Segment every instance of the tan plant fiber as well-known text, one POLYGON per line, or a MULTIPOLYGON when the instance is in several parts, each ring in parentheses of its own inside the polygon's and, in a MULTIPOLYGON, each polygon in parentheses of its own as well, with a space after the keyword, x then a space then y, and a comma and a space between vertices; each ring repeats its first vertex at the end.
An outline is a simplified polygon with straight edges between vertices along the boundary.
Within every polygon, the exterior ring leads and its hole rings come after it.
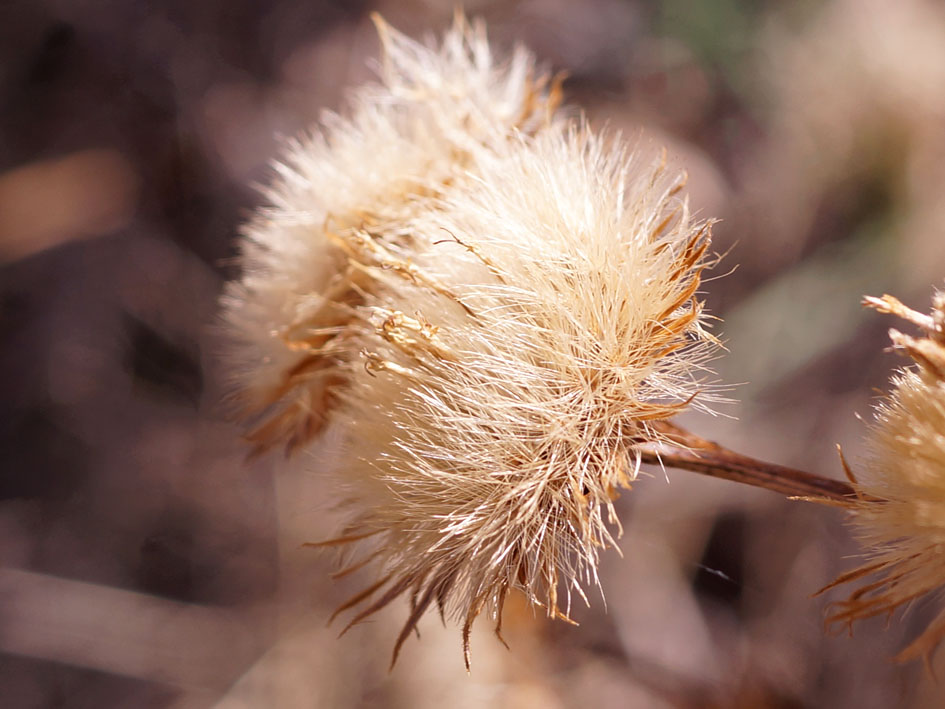
MULTIPOLYGON (((860 499, 853 506, 853 524, 871 559, 869 563, 840 577, 827 588, 849 582, 868 579, 844 601, 834 604, 826 622, 851 625, 854 621, 880 615, 890 615, 901 606, 945 587, 945 293, 934 294, 932 315, 924 315, 910 309, 891 296, 864 299, 866 305, 904 318, 923 330, 923 337, 912 337, 893 329, 889 331, 894 347, 910 357, 918 365, 901 371, 892 379, 893 391, 878 405, 869 435, 869 456, 862 471, 858 471, 854 483, 860 499)), ((945 611, 895 658, 900 661, 929 657, 945 636, 945 611)))
MULTIPOLYGON (((719 345, 706 330, 703 306, 696 296, 707 259, 710 223, 693 219, 682 191, 685 177, 669 172, 661 155, 649 159, 583 124, 535 117, 530 130, 518 120, 428 145, 427 130, 401 137, 405 155, 435 149, 434 159, 381 163, 375 172, 365 148, 361 167, 378 181, 371 190, 323 191, 311 189, 302 172, 288 172, 271 191, 276 206, 248 232, 243 283, 230 289, 228 313, 246 347, 239 358, 249 362, 274 345, 301 354, 266 364, 261 387, 249 367, 242 382, 252 392, 269 392, 277 413, 249 435, 254 444, 303 441, 316 427, 299 424, 300 412, 338 428, 344 441, 338 467, 349 521, 339 538, 318 544, 346 550, 345 573, 373 565, 377 580, 337 610, 355 609, 349 628, 403 595, 410 599, 411 612, 395 644, 393 658, 431 605, 461 624, 467 668, 471 623, 484 612, 501 629, 502 607, 514 588, 551 617, 567 618, 573 593, 582 598, 597 582, 599 552, 615 543, 620 527, 612 502, 638 475, 640 445, 663 440, 654 423, 713 400, 705 366, 719 345), (443 144, 465 146, 464 152, 439 151, 443 144), (271 381, 299 383, 272 389, 271 381), (322 408, 330 382, 330 409, 322 408), (354 192, 364 201, 351 207, 354 192)), ((361 104, 349 123, 335 122, 331 140, 311 142, 312 154, 292 153, 306 175, 341 170, 336 145, 354 151, 358 140, 338 136, 360 125, 361 104)), ((417 71, 431 87, 441 54, 409 44, 417 71)), ((528 70, 477 68, 497 86, 514 73, 527 84, 528 70)), ((459 72, 439 80, 450 96, 472 94, 459 72)), ((504 87, 501 95, 535 96, 535 87, 504 87)), ((423 100, 418 121, 440 126, 423 100)), ((449 47, 466 28, 462 22, 444 40, 449 47)), ((478 107, 475 115, 516 113, 478 107)), ((541 113, 557 101, 548 95, 541 113)))

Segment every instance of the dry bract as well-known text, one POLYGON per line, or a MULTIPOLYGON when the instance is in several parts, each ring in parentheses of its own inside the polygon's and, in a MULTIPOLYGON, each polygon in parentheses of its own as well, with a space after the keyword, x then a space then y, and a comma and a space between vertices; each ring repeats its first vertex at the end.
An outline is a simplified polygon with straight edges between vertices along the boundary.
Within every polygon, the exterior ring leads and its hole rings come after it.
POLYGON ((519 51, 508 64, 493 65, 484 37, 460 20, 438 49, 421 48, 381 25, 386 51, 384 84, 356 93, 351 119, 332 118, 321 136, 293 149, 280 181, 269 191, 273 204, 246 232, 243 280, 229 291, 227 313, 238 340, 236 358, 244 363, 241 390, 250 413, 263 412, 249 439, 260 449, 281 443, 297 448, 330 422, 344 433, 340 478, 351 520, 339 539, 324 543, 350 548, 348 571, 374 564, 379 579, 338 611, 361 605, 352 625, 406 594, 412 609, 395 646, 394 657, 422 614, 433 605, 462 624, 467 666, 469 629, 483 612, 500 628, 507 593, 517 588, 551 617, 567 618, 571 597, 597 584, 598 555, 620 530, 612 501, 638 474, 637 444, 660 439, 650 423, 670 417, 689 404, 704 405, 706 363, 718 344, 704 329, 702 305, 696 297, 709 243, 709 223, 692 220, 682 190, 684 179, 667 171, 662 158, 646 159, 594 134, 584 123, 556 119, 557 89, 533 78, 531 58, 519 51))

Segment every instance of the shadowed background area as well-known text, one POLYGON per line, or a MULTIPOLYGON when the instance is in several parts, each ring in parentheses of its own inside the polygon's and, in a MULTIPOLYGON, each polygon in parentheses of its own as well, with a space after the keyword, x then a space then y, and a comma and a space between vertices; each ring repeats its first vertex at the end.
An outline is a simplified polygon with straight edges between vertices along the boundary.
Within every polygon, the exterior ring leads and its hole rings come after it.
MULTIPOLYGON (((216 354, 216 300, 233 266, 238 226, 261 200, 254 185, 267 181, 282 141, 313 125, 325 109, 343 110, 345 88, 369 79, 378 48, 370 10, 413 37, 441 31, 452 18, 452 3, 435 0, 340 1, 307 0, 13 0, 0 6, 0 640, 0 691, 3 707, 607 707, 938 707, 945 695, 916 665, 896 666, 887 661, 934 611, 919 603, 887 630, 883 618, 860 625, 853 638, 822 633, 823 599, 809 596, 857 560, 840 512, 680 472, 651 470, 618 502, 625 529, 620 550, 605 554, 601 579, 608 598, 574 610, 579 628, 537 617, 520 598, 508 601, 505 625, 510 653, 483 626, 474 631, 472 676, 463 670, 460 633, 429 614, 391 674, 386 667, 406 601, 336 640, 338 626, 325 627, 333 608, 360 587, 356 578, 332 581, 333 554, 300 547, 336 532, 324 474, 333 468, 331 439, 320 441, 289 462, 275 455, 246 463, 246 447, 219 402, 228 385, 216 354)), ((716 366, 738 403, 722 407, 723 417, 686 416, 687 427, 747 454, 840 478, 837 442, 856 469, 865 418, 899 358, 885 350, 891 319, 859 308, 861 295, 889 292, 922 311, 945 272, 945 8, 930 0, 813 0, 789 5, 763 1, 476 0, 464 9, 485 19, 498 48, 525 42, 547 66, 567 72, 566 97, 592 119, 648 146, 666 146, 672 164, 688 169, 692 205, 703 216, 719 216, 714 248, 727 254, 703 294, 730 351, 716 366)))

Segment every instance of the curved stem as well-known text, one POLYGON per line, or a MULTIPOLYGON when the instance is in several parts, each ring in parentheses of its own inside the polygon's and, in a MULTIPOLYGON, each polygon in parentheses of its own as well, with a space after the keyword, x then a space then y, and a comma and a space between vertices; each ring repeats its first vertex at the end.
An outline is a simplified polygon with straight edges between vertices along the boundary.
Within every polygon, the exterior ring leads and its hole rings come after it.
POLYGON ((714 442, 704 439, 664 420, 654 426, 669 443, 640 449, 641 460, 646 463, 672 467, 767 489, 792 497, 802 498, 825 504, 846 507, 860 499, 852 486, 846 482, 829 478, 752 458, 732 451, 714 442))

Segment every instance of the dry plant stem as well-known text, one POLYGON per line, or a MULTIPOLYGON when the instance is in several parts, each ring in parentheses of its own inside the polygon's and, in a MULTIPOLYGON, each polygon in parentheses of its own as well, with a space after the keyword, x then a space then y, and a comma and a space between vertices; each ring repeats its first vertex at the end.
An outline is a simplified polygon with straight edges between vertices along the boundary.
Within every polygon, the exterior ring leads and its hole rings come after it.
POLYGON ((676 468, 763 488, 789 496, 836 506, 847 506, 858 499, 855 490, 847 483, 783 466, 762 461, 734 452, 667 422, 660 422, 656 426, 661 434, 670 442, 670 446, 644 447, 641 451, 641 460, 646 463, 676 468))

